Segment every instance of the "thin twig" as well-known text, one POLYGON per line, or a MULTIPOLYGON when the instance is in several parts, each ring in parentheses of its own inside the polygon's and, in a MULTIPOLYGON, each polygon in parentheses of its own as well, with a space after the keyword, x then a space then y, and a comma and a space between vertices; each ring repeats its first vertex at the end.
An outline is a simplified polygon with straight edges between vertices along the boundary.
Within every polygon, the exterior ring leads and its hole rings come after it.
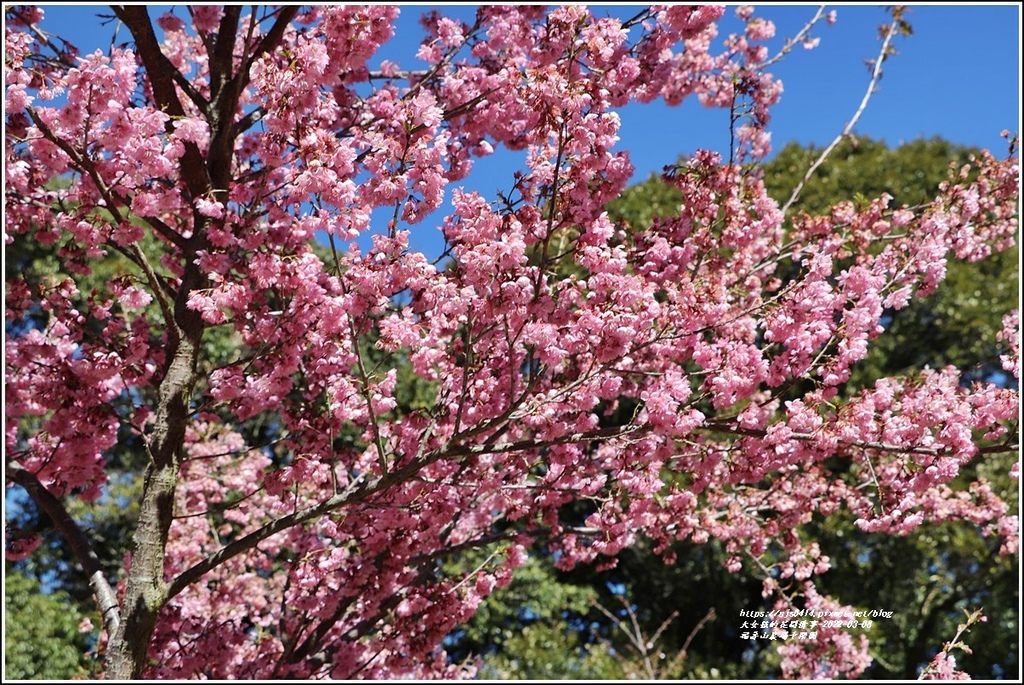
POLYGON ((794 189, 789 199, 782 208, 782 214, 786 215, 791 206, 796 202, 805 185, 843 139, 850 135, 853 128, 865 110, 870 99, 875 90, 882 73, 882 65, 886 56, 889 52, 889 46, 900 27, 900 19, 894 19, 888 26, 878 57, 874 62, 874 66, 869 84, 858 108, 843 130, 826 148, 805 174, 803 178, 794 189))
POLYGON ((810 31, 824 16, 825 5, 820 5, 815 14, 802 28, 793 38, 787 40, 784 45, 777 54, 770 58, 759 64, 758 68, 763 69, 779 61, 795 47, 798 43, 802 43, 808 35, 810 31))

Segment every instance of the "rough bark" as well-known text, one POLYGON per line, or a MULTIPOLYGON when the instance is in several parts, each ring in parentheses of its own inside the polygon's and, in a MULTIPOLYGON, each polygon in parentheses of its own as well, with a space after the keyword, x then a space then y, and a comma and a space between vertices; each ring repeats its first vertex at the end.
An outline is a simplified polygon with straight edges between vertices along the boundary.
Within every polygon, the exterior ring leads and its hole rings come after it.
MULTIPOLYGON (((148 446, 150 460, 144 483, 138 524, 133 541, 120 622, 108 645, 107 677, 112 679, 141 678, 147 665, 147 653, 159 613, 170 597, 163 570, 168 535, 173 516, 174 497, 202 344, 204 321, 186 305, 192 292, 207 286, 205 277, 196 264, 196 254, 207 246, 206 231, 208 219, 195 210, 191 237, 181 243, 184 274, 175 297, 173 319, 167 322, 168 364, 159 388, 154 427, 148 446)), ((299 8, 289 6, 278 11, 273 26, 235 72, 232 66, 241 7, 225 8, 210 61, 211 100, 207 101, 190 89, 184 91, 203 112, 211 130, 211 144, 205 155, 192 143, 187 143, 180 164, 181 181, 193 199, 210 195, 226 202, 231 180, 234 139, 242 132, 234 123, 239 97, 248 81, 249 68, 254 60, 275 46, 299 8)), ((113 6, 114 12, 132 33, 138 54, 152 88, 156 105, 173 116, 185 114, 175 86, 188 83, 161 51, 146 6, 113 6)))
POLYGON ((203 330, 201 320, 185 308, 184 300, 179 296, 176 317, 185 323, 175 349, 170 350, 171 362, 161 385, 154 431, 149 447, 151 461, 146 472, 137 529, 133 539, 131 565, 128 571, 125 595, 122 606, 122 620, 118 630, 111 638, 108 649, 107 677, 115 679, 141 678, 146 665, 146 655, 159 612, 166 602, 167 595, 163 569, 166 545, 173 514, 173 499, 183 446, 190 401, 195 383, 199 344, 203 330))

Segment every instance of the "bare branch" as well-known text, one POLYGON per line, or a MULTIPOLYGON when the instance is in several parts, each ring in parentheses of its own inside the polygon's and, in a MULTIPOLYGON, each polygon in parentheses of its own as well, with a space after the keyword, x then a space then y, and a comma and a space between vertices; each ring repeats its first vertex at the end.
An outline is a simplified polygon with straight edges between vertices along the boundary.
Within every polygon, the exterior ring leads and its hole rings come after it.
POLYGON ((825 5, 820 5, 815 14, 801 29, 793 38, 787 39, 785 43, 778 53, 772 57, 759 64, 758 68, 765 68, 779 61, 795 47, 798 43, 802 43, 808 35, 810 31, 825 15, 825 5))
POLYGON ((790 197, 782 208, 782 215, 787 214, 790 208, 797 200, 805 185, 824 161, 828 158, 839 143, 849 135, 866 108, 869 101, 875 90, 882 73, 882 65, 885 58, 889 53, 889 46, 894 36, 898 33, 901 21, 895 18, 890 24, 884 37, 878 57, 874 61, 874 66, 869 84, 858 108, 843 130, 827 147, 807 171, 804 176, 794 189, 790 197))

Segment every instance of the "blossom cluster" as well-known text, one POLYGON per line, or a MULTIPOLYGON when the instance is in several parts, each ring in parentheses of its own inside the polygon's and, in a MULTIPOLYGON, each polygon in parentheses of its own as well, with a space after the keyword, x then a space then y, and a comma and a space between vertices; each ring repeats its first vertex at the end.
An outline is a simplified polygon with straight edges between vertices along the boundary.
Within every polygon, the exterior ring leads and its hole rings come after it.
MULTIPOLYGON (((508 584, 534 541, 547 541, 562 567, 609 560, 643 536, 664 553, 676 540, 724 541, 732 572, 776 549, 764 593, 790 603, 782 585, 799 584, 808 611, 844 610, 812 585, 832 564, 800 526, 845 506, 866 531, 900 535, 928 522, 965 519, 1018 548, 1017 520, 987 481, 958 485, 963 467, 987 450, 1005 449, 1019 407, 1017 392, 983 382, 968 387, 954 368, 927 370, 914 378, 886 378, 845 398, 839 392, 882 328, 883 314, 935 289, 950 258, 978 259, 1012 244, 1016 231, 1018 160, 981 155, 923 209, 891 208, 888 195, 821 216, 785 217, 749 165, 769 152, 768 122, 782 87, 763 67, 774 26, 741 7, 745 30, 713 48, 722 7, 654 6, 627 24, 576 5, 481 7, 472 26, 429 13, 417 71, 374 61, 377 48, 391 38, 398 8, 325 5, 236 17, 239 8, 195 7, 189 23, 170 12, 157 19, 163 42, 61 59, 38 64, 41 12, 22 11, 5 33, 8 131, 5 141, 6 237, 56 247, 70 275, 55 282, 7 281, 6 447, 55 497, 99 497, 121 432, 129 432, 155 464, 171 453, 173 514, 159 536, 166 595, 149 646, 148 677, 350 678, 449 677, 468 674, 445 659, 443 640, 491 592, 508 584), (675 105, 692 95, 707 105, 745 111, 733 151, 699 151, 664 175, 686 198, 676 213, 644 226, 616 225, 605 210, 633 174, 627 152, 617 149, 621 106, 660 98, 675 105), (527 153, 500 203, 457 187, 477 159, 502 147, 527 153), (440 231, 445 260, 433 261, 412 246, 421 231, 440 231), (452 573, 444 562, 476 548, 492 551, 484 565, 452 573), (76 284, 106 273, 116 258, 118 273, 83 293, 76 284), (430 393, 426 407, 403 395, 412 382, 430 393), (237 40, 223 39, 234 17, 237 40)), ((785 676, 857 677, 870 663, 866 638, 821 625, 811 640, 779 645, 785 676)), ((1006 318, 1004 368, 1018 374, 1017 314, 1006 318)), ((141 544, 128 565, 129 592, 141 560, 141 544)))

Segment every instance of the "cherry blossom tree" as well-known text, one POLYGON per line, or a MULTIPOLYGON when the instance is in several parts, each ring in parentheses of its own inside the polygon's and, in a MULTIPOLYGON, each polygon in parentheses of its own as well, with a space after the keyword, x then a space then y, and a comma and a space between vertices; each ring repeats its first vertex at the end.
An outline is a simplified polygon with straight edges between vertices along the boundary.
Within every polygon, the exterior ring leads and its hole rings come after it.
MULTIPOLYGON (((562 567, 605 560, 643 536, 664 550, 675 540, 723 541, 731 569, 758 568, 778 609, 842 612, 842 599, 818 594, 812 580, 831 563, 796 526, 846 507, 865 531, 896 536, 933 521, 970 519, 1016 554, 1018 520, 987 481, 957 479, 964 463, 1017 448, 1018 393, 982 381, 967 385, 951 366, 837 395, 878 334, 883 308, 899 308, 937 287, 949 258, 976 259, 1014 244, 1019 170, 1014 139, 1002 160, 986 152, 952 175, 933 202, 917 207, 892 207, 888 196, 840 204, 822 216, 791 215, 766 195, 757 163, 771 149, 767 124, 782 87, 766 69, 798 44, 812 45, 822 11, 775 56, 767 51, 775 27, 745 7, 735 10, 746 29, 715 44, 723 7, 652 6, 627 19, 600 18, 583 7, 482 7, 471 24, 428 13, 416 71, 373 57, 392 36, 396 7, 197 7, 151 19, 145 6, 113 6, 131 41, 84 56, 48 32, 41 8, 8 7, 5 34, 5 240, 30 240, 58 251, 66 274, 35 283, 7 274, 5 355, 6 479, 29 494, 73 550, 97 597, 108 677, 455 677, 473 669, 445 657, 443 639, 522 564, 532 541, 547 541, 562 567), (618 107, 662 98, 672 106, 690 97, 732 112, 732 148, 699 152, 664 175, 685 197, 676 214, 642 226, 615 225, 604 211, 632 176, 628 153, 617 149, 618 107), (85 527, 68 513, 67 501, 103 498, 112 452, 128 441, 144 452, 146 465, 136 530, 119 583, 103 574, 85 527), (490 199, 460 187, 476 160, 501 147, 526 152, 525 169, 509 173, 509 192, 490 199), (395 397, 400 367, 431 389, 428 407, 401 407, 395 397), (409 245, 414 233, 440 230, 446 250, 435 262, 409 245), (116 256, 123 269, 87 292, 78 287, 95 266, 116 256), (485 561, 458 573, 444 561, 471 552, 485 561), (212 354, 210 340, 232 338, 231 354, 212 354)), ((857 676, 869 661, 866 642, 832 627, 784 643, 784 676, 857 676)), ((1016 312, 1004 319, 1005 370, 1019 374, 1016 312)), ((7 559, 30 554, 34 541, 7 529, 7 559)), ((897 9, 875 71, 904 23, 897 9)))

